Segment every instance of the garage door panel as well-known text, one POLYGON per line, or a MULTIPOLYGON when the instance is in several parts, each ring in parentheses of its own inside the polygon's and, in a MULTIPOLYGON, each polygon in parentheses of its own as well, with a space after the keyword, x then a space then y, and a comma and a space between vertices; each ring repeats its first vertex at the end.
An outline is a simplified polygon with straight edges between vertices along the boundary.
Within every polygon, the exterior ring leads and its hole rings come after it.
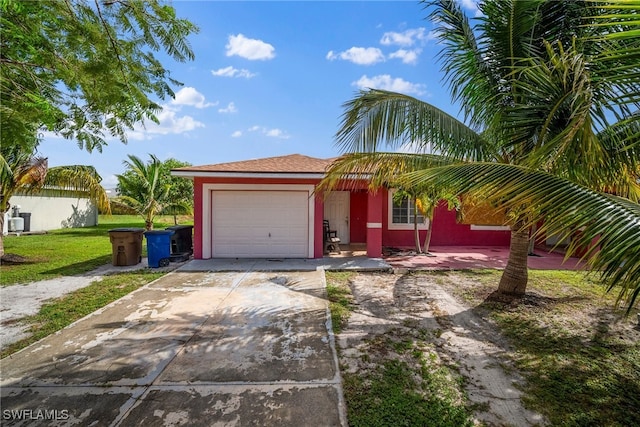
POLYGON ((214 257, 308 257, 308 227, 308 193, 304 191, 212 191, 212 250, 214 257))

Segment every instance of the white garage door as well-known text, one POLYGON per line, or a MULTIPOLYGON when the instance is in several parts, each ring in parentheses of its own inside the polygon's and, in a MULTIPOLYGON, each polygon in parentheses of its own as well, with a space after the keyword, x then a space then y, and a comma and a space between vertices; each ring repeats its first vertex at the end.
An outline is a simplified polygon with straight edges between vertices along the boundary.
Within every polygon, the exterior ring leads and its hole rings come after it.
POLYGON ((212 191, 212 257, 264 258, 273 257, 307 258, 308 254, 308 225, 309 211, 308 191, 212 191))

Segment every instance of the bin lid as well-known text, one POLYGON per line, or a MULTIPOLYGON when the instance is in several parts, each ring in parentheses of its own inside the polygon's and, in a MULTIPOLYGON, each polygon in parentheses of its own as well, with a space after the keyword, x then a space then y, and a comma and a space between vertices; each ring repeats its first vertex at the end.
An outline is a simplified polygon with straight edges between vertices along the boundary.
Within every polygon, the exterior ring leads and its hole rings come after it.
POLYGON ((193 229, 194 226, 192 225, 174 225, 176 226, 167 227, 166 230, 174 230, 189 229, 193 229))
POLYGON ((114 229, 107 230, 111 233, 112 232, 142 232, 145 230, 142 228, 116 228, 114 229))
POLYGON ((175 233, 175 231, 173 230, 150 230, 144 232, 144 235, 163 235, 167 234, 170 235, 175 233))

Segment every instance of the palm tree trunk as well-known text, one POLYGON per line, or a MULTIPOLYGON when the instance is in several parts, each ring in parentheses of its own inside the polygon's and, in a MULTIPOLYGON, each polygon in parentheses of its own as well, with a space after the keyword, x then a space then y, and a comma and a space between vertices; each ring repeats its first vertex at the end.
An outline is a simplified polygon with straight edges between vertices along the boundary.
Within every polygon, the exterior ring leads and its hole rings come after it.
POLYGON ((429 253, 429 250, 432 233, 432 224, 431 221, 428 227, 423 248, 424 253, 429 253))
POLYGON ((432 235, 433 223, 434 216, 435 212, 435 205, 432 205, 427 211, 426 213, 428 221, 428 225, 427 232, 424 243, 423 248, 425 253, 429 254, 430 243, 432 235))
POLYGON ((418 200, 414 199, 414 232, 415 245, 415 249, 418 254, 422 253, 422 251, 419 234, 418 223, 418 214, 417 201, 418 200))
POLYGON ((4 236, 2 232, 4 225, 5 213, 4 210, 0 216, 0 258, 5 255, 4 246, 4 236))
POLYGON ((497 294, 507 296, 521 296, 525 294, 528 278, 528 269, 527 264, 529 241, 529 236, 528 229, 521 226, 519 220, 513 227, 511 233, 510 251, 508 260, 499 283, 497 294))

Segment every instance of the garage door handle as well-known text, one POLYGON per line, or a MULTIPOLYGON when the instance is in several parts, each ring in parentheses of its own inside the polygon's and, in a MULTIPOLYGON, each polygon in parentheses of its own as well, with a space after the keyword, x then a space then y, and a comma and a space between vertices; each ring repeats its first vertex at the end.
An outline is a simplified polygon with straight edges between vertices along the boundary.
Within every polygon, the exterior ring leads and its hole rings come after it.
POLYGON ((271 233, 268 233, 268 237, 271 237, 271 233))

